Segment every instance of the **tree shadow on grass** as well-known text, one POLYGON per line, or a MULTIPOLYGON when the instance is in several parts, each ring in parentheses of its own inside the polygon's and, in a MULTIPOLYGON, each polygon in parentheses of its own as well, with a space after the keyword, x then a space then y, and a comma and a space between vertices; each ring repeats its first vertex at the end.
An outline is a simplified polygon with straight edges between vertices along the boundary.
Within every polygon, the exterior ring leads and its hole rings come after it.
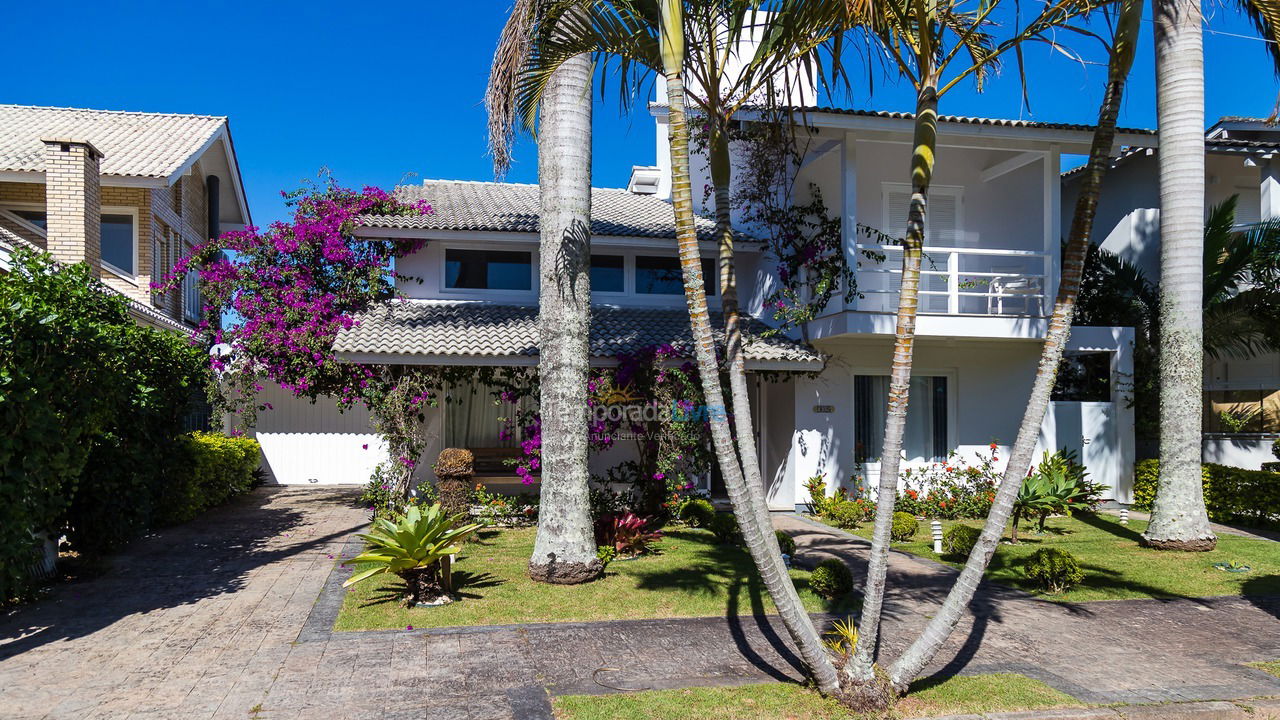
POLYGON ((1243 585, 1242 592, 1248 601, 1256 607, 1280 620, 1280 574, 1258 575, 1257 577, 1248 579, 1243 585))
POLYGON ((1122 539, 1131 541, 1137 544, 1141 539, 1141 534, 1127 525, 1120 524, 1118 520, 1114 521, 1102 518, 1098 513, 1080 513, 1073 516, 1077 521, 1094 528, 1106 532, 1122 539))
MULTIPOLYGON (((484 595, 473 591, 496 587, 508 581, 486 572, 455 571, 453 575, 454 585, 454 594, 463 599, 482 599, 484 595)), ((389 576, 371 595, 361 601, 357 607, 364 608, 391 603, 402 603, 407 594, 407 588, 402 580, 394 576, 389 576)))

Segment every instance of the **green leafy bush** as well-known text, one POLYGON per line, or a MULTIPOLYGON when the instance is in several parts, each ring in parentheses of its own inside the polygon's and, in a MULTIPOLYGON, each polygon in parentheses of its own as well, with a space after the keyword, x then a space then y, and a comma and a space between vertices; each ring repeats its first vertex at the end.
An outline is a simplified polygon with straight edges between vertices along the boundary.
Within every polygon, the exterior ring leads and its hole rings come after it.
POLYGON ((482 527, 475 524, 461 524, 463 514, 447 515, 438 503, 424 508, 411 503, 404 514, 392 520, 384 518, 375 519, 370 533, 359 535, 368 545, 366 550, 352 559, 352 563, 369 563, 374 566, 360 570, 342 584, 347 587, 379 574, 395 574, 405 582, 407 591, 406 604, 411 607, 418 603, 452 591, 452 570, 450 556, 460 552, 462 541, 482 527))
POLYGON ((707 528, 716 514, 714 506, 706 499, 698 497, 688 497, 681 505, 678 514, 679 519, 691 527, 700 528, 707 528))
POLYGON ((718 542, 725 544, 742 544, 743 539, 734 514, 730 513, 716 513, 707 528, 715 535, 718 542))
MULTIPOLYGON (((1209 519, 1216 522, 1237 523, 1260 527, 1280 527, 1280 480, 1275 473, 1262 470, 1249 470, 1213 464, 1203 464, 1202 469, 1205 504, 1209 519)), ((1133 508, 1149 512, 1152 508, 1158 487, 1159 460, 1149 459, 1137 463, 1135 471, 1133 508)))
POLYGON ((775 534, 781 553, 794 557, 796 550, 796 544, 794 539, 790 535, 778 529, 775 534))
POLYGON ((1272 452, 1274 457, 1280 460, 1280 438, 1277 438, 1272 445, 1272 452))
POLYGON ((1057 548, 1042 548, 1029 555, 1024 562, 1024 570, 1027 576, 1043 590, 1055 594, 1062 592, 1082 582, 1084 578, 1084 574, 1075 558, 1069 553, 1057 548))
POLYGON ((864 520, 864 509, 859 503, 837 496, 828 505, 823 517, 837 527, 844 529, 854 529, 864 520))
POLYGON ((186 522, 196 517, 208 509, 219 505, 251 488, 254 482, 253 471, 260 462, 260 448, 256 440, 242 437, 231 437, 209 432, 196 432, 187 436, 181 446, 185 455, 183 469, 160 496, 156 522, 162 525, 186 522))
POLYGON ((810 500, 808 504, 809 508, 811 514, 821 516, 825 514, 831 501, 827 496, 826 492, 827 484, 823 475, 816 475, 805 481, 804 485, 809 494, 810 500))
POLYGON ((943 548, 946 553, 957 556, 968 556, 977 542, 981 534, 981 529, 961 524, 955 524, 946 529, 943 535, 943 548))
POLYGON ((892 519, 892 523, 890 533, 892 541, 904 542, 910 540, 916 533, 918 529, 918 521, 915 516, 905 512, 895 512, 892 519))
POLYGON ((814 569, 809 580, 810 586, 819 596, 829 600, 833 600, 845 597, 853 590, 852 572, 844 562, 836 558, 829 558, 824 560, 814 569))

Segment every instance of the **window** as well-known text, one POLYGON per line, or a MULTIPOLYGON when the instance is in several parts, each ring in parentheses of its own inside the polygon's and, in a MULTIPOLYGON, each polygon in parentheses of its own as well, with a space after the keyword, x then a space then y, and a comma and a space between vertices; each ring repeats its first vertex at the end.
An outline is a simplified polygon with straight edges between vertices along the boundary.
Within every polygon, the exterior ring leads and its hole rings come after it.
MULTIPOLYGON (((682 295, 684 291, 683 277, 678 257, 636 256, 636 292, 640 294, 682 295)), ((704 290, 709 297, 716 295, 718 284, 716 280, 715 261, 704 257, 702 261, 702 271, 704 278, 704 290)))
MULTIPOLYGON (((962 244, 963 236, 961 229, 961 193, 959 188, 935 187, 930 188, 925 224, 925 246, 954 247, 962 244)), ((906 221, 910 205, 911 191, 909 185, 894 183, 885 183, 883 187, 884 209, 883 227, 887 233, 897 238, 905 237, 906 221)))
POLYGON ((619 255, 591 255, 590 279, 592 291, 597 292, 621 293, 625 291, 624 280, 624 257, 619 255))
MULTIPOLYGON (((947 378, 942 376, 917 376, 911 378, 904 448, 906 460, 915 462, 944 460, 949 450, 948 435, 947 378)), ((890 377, 878 375, 856 375, 854 385, 855 423, 855 460, 860 463, 881 461, 890 377)))
POLYGON ((47 217, 44 211, 25 210, 15 209, 11 212, 39 229, 47 231, 47 217))
POLYGON ((1088 353, 1068 353, 1062 358, 1051 397, 1052 401, 1095 402, 1109 402, 1111 398, 1111 354, 1106 352, 1092 352, 1088 353))
POLYGON ((101 216, 101 257, 103 262, 115 269, 129 275, 135 274, 135 252, 134 217, 129 214, 104 213, 101 216))
POLYGON ((530 290, 532 274, 531 253, 523 252, 451 249, 446 249, 445 276, 445 287, 453 289, 530 290))

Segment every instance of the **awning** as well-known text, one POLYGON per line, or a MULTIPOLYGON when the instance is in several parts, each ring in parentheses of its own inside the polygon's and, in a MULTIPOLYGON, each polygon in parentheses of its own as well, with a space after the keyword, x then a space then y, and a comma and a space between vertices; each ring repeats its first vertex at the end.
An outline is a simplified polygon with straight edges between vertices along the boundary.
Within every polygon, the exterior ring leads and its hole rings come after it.
MULTIPOLYGON (((391 301, 357 317, 357 325, 338 334, 334 350, 345 359, 358 362, 439 365, 535 365, 538 359, 537 307, 471 302, 391 301)), ((657 345, 671 344, 681 356, 692 358, 692 343, 688 313, 682 309, 663 309, 593 306, 590 339, 591 364, 602 366, 614 364, 617 356, 657 345)), ((813 348, 779 335, 763 337, 766 326, 757 320, 744 317, 744 351, 748 369, 762 371, 821 371, 824 357, 813 348)), ((717 335, 721 334, 719 314, 712 312, 717 335)))

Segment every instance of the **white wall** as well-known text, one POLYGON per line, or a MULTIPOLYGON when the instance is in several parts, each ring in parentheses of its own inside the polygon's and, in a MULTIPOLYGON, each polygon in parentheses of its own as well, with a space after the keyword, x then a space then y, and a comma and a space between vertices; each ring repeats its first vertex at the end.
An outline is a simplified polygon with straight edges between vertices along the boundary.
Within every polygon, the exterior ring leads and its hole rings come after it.
POLYGON ((1204 436, 1202 446, 1203 462, 1212 463, 1253 470, 1260 470, 1263 463, 1278 462, 1271 449, 1278 435, 1236 435, 1214 434, 1204 436))

